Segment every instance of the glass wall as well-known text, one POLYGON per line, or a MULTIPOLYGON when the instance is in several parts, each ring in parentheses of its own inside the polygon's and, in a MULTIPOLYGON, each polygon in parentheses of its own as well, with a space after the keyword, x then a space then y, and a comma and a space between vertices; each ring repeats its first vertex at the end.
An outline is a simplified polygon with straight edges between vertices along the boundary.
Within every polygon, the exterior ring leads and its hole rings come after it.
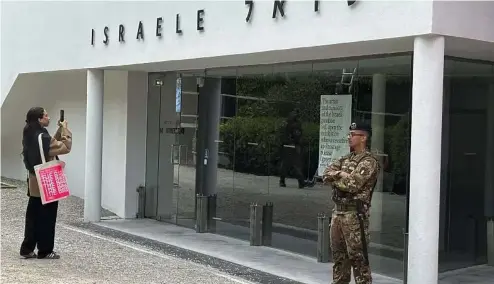
POLYGON ((409 117, 411 102, 411 55, 359 60, 288 64, 212 70, 206 71, 206 78, 222 78, 220 117, 216 153, 218 157, 216 191, 218 205, 216 215, 218 233, 249 240, 249 207, 251 203, 265 204, 270 201, 274 207, 274 230, 272 246, 315 257, 317 250, 317 217, 321 212, 330 216, 332 205, 330 188, 322 184, 321 175, 328 162, 349 152, 346 137, 350 123, 355 120, 364 120, 372 125, 373 131, 370 148, 379 158, 383 169, 374 193, 371 210, 371 230, 370 258, 373 271, 401 279, 403 272, 404 233, 406 225, 406 205, 410 132, 409 117))
POLYGON ((445 62, 444 97, 442 161, 441 204, 440 239, 440 271, 457 269, 487 262, 487 223, 494 215, 494 185, 492 175, 494 154, 492 150, 494 146, 494 64, 480 63, 474 63, 459 59, 447 58, 445 62))
MULTIPOLYGON (((146 200, 146 216, 191 227, 195 225, 195 195, 204 191, 217 196, 216 212, 212 212, 218 233, 249 241, 249 210, 252 203, 261 204, 272 203, 274 209, 272 246, 314 257, 317 252, 317 217, 321 212, 329 216, 334 205, 331 199, 331 189, 321 183, 321 174, 330 161, 349 152, 346 137, 349 124, 356 120, 367 121, 374 128, 369 149, 379 158, 382 169, 372 198, 370 227, 371 241, 369 249, 372 271, 397 278, 402 278, 407 220, 411 94, 411 55, 388 57, 218 69, 180 74, 176 88, 162 88, 161 80, 167 84, 178 79, 164 74, 154 74, 150 77, 149 114, 148 136, 148 147, 160 148, 158 158, 153 151, 148 153, 148 168, 160 170, 150 170, 147 187, 154 199, 146 200), (177 128, 184 130, 179 133, 167 132, 177 128)), ((494 142, 494 64, 476 63, 448 57, 445 61, 439 252, 440 271, 487 263, 488 224, 494 227, 494 142)))

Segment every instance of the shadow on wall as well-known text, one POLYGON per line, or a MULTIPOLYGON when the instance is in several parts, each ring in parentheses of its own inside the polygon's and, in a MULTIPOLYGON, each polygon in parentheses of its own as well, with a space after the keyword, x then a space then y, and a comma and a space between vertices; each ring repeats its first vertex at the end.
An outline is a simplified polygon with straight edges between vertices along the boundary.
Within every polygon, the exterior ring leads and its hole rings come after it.
POLYGON ((23 74, 19 75, 2 106, 1 113, 1 174, 6 177, 24 180, 26 176, 26 171, 23 164, 21 155, 22 147, 22 130, 25 124, 25 114, 32 106, 40 106, 46 108, 51 117, 51 124, 48 130, 52 133, 55 131, 60 109, 65 109, 65 115, 70 124, 74 139, 73 149, 70 155, 61 158, 67 162, 67 173, 69 182, 72 186, 74 195, 83 196, 84 190, 84 167, 80 167, 85 155, 85 122, 86 100, 86 71, 67 71, 65 72, 58 72, 23 74))
MULTIPOLYGON (((59 118, 59 110, 64 109, 66 118, 73 135, 72 152, 68 155, 64 155, 59 158, 67 163, 66 172, 72 195, 83 198, 85 185, 85 158, 87 86, 86 70, 74 71, 25 74, 19 76, 2 107, 1 119, 2 123, 1 135, 2 176, 16 179, 25 180, 27 174, 22 161, 22 130, 25 124, 25 114, 32 106, 40 106, 46 108, 51 118, 51 124, 48 130, 52 135, 57 129, 56 123, 59 118)), ((133 199, 126 200, 128 183, 139 183, 132 179, 128 180, 126 172, 129 167, 126 162, 127 154, 126 149, 129 124, 134 136, 145 137, 143 133, 135 130, 146 129, 141 126, 145 121, 145 110, 138 108, 146 105, 145 101, 141 104, 132 100, 142 100, 141 96, 147 85, 147 74, 138 74, 132 77, 130 90, 127 71, 105 71, 104 90, 103 154, 102 193, 102 206, 120 216, 130 216, 128 211, 135 215, 133 199), (132 97, 131 121, 128 125, 128 99, 129 89, 132 97), (138 125, 133 125, 136 120, 138 125), (140 120, 143 115, 144 121, 140 120)), ((129 169, 134 174, 139 172, 139 164, 133 163, 129 169)), ((135 186, 131 185, 131 192, 135 194, 135 186)), ((137 147, 139 141, 131 147, 137 147)))

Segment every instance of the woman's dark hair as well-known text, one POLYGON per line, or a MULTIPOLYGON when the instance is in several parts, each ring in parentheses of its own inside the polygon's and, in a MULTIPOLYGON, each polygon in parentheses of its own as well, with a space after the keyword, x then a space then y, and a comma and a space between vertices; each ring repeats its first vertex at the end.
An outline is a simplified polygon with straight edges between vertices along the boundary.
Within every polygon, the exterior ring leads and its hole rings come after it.
POLYGON ((26 124, 23 130, 23 137, 22 141, 23 149, 24 163, 27 163, 27 151, 29 146, 32 145, 33 141, 35 138, 35 134, 43 128, 39 122, 39 119, 43 118, 45 111, 45 109, 41 107, 33 107, 27 112, 26 117, 26 121, 25 119, 26 124))
POLYGON ((39 122, 39 119, 43 118, 45 110, 44 108, 40 107, 33 107, 27 112, 26 117, 26 121, 25 119, 26 124, 23 130, 23 140, 28 137, 30 133, 34 133, 37 130, 41 129, 42 127, 39 122))

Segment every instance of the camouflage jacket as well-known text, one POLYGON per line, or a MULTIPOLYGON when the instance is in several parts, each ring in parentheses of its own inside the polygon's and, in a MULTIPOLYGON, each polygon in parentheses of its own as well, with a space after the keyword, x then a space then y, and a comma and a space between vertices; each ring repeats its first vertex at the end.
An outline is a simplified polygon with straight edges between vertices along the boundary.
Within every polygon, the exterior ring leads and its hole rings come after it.
POLYGON ((366 151, 358 154, 353 152, 339 159, 331 164, 325 171, 323 175, 324 180, 330 184, 333 190, 332 199, 336 204, 355 204, 355 200, 361 200, 365 205, 370 205, 372 196, 373 189, 376 183, 380 169, 379 163, 375 156, 370 151, 366 151), (341 171, 350 174, 348 177, 341 178, 336 175, 337 171, 341 171))

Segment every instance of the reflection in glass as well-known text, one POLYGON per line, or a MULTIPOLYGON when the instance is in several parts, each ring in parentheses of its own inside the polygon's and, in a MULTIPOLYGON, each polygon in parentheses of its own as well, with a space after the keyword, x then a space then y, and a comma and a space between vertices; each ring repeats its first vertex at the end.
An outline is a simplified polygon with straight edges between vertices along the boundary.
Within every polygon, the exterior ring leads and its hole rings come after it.
MULTIPOLYGON (((273 125, 266 116, 266 110, 267 102, 265 98, 266 94, 265 90, 258 84, 265 80, 261 77, 245 72, 237 76, 236 83, 236 101, 235 118, 230 121, 230 125, 235 132, 235 140, 232 141, 235 147, 235 180, 234 184, 235 206, 235 218, 236 224, 241 225, 245 228, 249 227, 250 204, 255 203, 262 205, 266 202, 266 199, 269 188, 269 177, 271 166, 269 163, 270 149, 269 139, 272 139, 269 130, 273 125)), ((248 239, 248 229, 242 237, 248 239)), ((271 83, 268 79, 267 85, 271 83)), ((240 73, 238 69, 236 73, 240 73)))
POLYGON ((410 132, 408 119, 410 110, 411 84, 410 72, 411 56, 403 56, 355 61, 326 62, 245 67, 219 74, 226 82, 236 73, 234 90, 222 92, 223 100, 219 152, 224 158, 224 163, 218 163, 218 204, 218 215, 225 227, 221 233, 248 240, 249 236, 249 207, 252 202, 262 205, 271 201, 274 205, 272 246, 315 257, 317 250, 317 217, 321 212, 329 216, 334 205, 331 199, 331 189, 321 183, 321 174, 330 161, 349 152, 346 137, 350 123, 355 120, 363 120, 371 124, 374 129, 370 147, 380 160, 382 171, 373 198, 370 224, 371 242, 369 250, 372 270, 401 279, 403 270, 404 233, 406 226, 406 201, 410 132), (336 106, 342 111, 330 111, 336 106))
POLYGON ((176 218, 176 222, 181 225, 189 227, 193 227, 195 223, 195 209, 196 161, 195 145, 197 134, 197 127, 198 117, 197 113, 198 101, 198 94, 196 78, 195 74, 179 74, 177 77, 177 83, 175 95, 175 100, 176 122, 173 126, 174 127, 183 129, 183 133, 175 134, 173 149, 173 156, 172 160, 174 168, 174 196, 177 209, 176 218))
MULTIPOLYGON (((199 116, 199 108, 210 109, 212 105, 199 103, 197 77, 221 78, 221 98, 218 103, 219 118, 214 126, 219 128, 215 137, 216 172, 214 190, 217 195, 216 232, 247 240, 249 236, 249 204, 272 202, 274 206, 272 246, 315 257, 317 250, 317 214, 324 213, 329 216, 334 205, 330 198, 331 189, 321 183, 321 174, 330 161, 349 152, 344 137, 351 121, 360 120, 371 124, 373 131, 369 148, 379 160, 382 170, 373 194, 371 207, 369 251, 372 271, 402 279, 405 243, 403 232, 407 231, 407 207, 410 137, 411 81, 411 56, 394 56, 384 58, 259 66, 212 70, 205 73, 183 74, 174 94, 151 83, 157 78, 169 79, 161 74, 151 75, 147 148, 159 149, 159 157, 148 151, 147 185, 155 199, 146 211, 146 216, 180 223, 187 226, 194 226, 195 194, 198 189, 196 171, 203 161, 196 148, 198 137, 197 129, 202 120, 207 124, 208 118, 199 116), (165 133, 154 136, 150 132, 169 127, 185 128, 182 135, 165 133), (169 193, 173 181, 173 196, 169 193)), ((440 236, 440 271, 485 263, 487 256, 487 218, 494 218, 494 207, 486 196, 494 196, 494 178, 489 178, 494 165, 492 152, 494 140, 494 89, 491 79, 494 73, 494 65, 462 62, 455 59, 445 61, 440 236)))
POLYGON ((492 79, 494 68, 493 64, 477 63, 446 59, 445 68, 443 128, 442 163, 440 236, 439 243, 439 267, 441 271, 456 269, 486 263, 487 259, 487 241, 488 237, 486 220, 494 216, 493 200, 488 198, 494 191, 492 187, 492 156, 493 138, 492 116, 494 112, 492 79))
POLYGON ((381 171, 373 195, 371 207, 370 227, 371 243, 369 249, 372 267, 376 271, 396 277, 402 277, 402 265, 403 251, 405 246, 403 234, 406 229, 406 196, 408 185, 408 166, 410 137, 409 118, 411 95, 410 64, 410 57, 383 58, 364 60, 359 61, 358 72, 358 81, 354 96, 354 120, 360 120, 369 123, 372 127, 370 149, 377 157, 381 165, 381 171))
POLYGON ((216 187, 217 203, 216 216, 212 217, 216 219, 216 233, 237 236, 236 228, 231 225, 235 206, 233 189, 234 187, 234 168, 235 150, 234 146, 230 141, 234 139, 235 135, 235 131, 229 131, 228 127, 229 121, 233 120, 235 107, 236 86, 235 69, 222 69, 214 71, 207 71, 206 77, 212 77, 221 78, 221 88, 219 105, 219 119, 218 138, 214 140, 217 145, 217 182, 216 187))

